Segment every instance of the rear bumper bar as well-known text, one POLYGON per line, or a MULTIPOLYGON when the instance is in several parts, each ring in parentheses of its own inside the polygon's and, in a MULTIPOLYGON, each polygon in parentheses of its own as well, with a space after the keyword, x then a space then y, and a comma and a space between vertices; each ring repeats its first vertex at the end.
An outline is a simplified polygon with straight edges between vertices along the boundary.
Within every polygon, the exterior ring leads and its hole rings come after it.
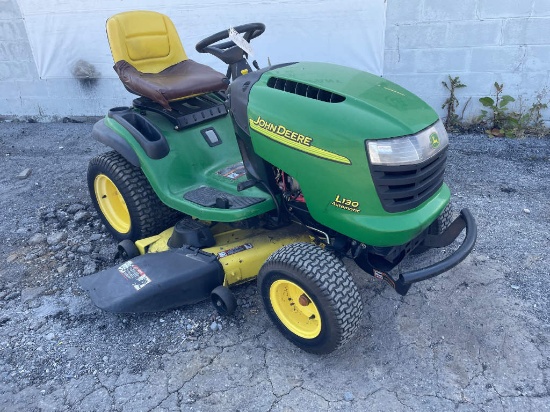
POLYGON ((431 247, 444 247, 452 243, 465 228, 466 230, 466 235, 461 245, 454 253, 443 260, 425 268, 420 269, 400 274, 394 286, 397 293, 401 295, 405 295, 412 284, 418 282, 432 278, 445 272, 456 266, 468 256, 474 247, 477 237, 477 226, 474 218, 468 209, 466 208, 461 210, 460 214, 442 234, 435 236, 428 236, 424 242, 425 245, 431 247))

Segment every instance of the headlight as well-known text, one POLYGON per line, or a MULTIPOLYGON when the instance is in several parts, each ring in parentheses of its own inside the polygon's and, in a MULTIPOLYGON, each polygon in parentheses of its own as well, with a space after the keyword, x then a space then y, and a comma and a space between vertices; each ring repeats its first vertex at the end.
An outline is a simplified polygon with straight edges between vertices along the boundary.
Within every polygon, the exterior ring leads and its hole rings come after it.
POLYGON ((433 125, 414 135, 402 137, 371 141, 366 141, 369 158, 372 164, 381 165, 405 165, 421 163, 443 150, 448 144, 448 135, 441 121, 440 119, 433 125))

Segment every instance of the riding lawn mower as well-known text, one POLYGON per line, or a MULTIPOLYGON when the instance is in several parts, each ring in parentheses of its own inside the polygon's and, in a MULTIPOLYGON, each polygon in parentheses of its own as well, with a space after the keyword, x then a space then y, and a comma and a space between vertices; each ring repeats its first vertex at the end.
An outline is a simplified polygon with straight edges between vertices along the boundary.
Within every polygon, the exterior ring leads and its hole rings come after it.
POLYGON ((119 242, 119 249, 127 261, 111 268, 78 280, 98 307, 110 312, 131 313, 163 311, 211 298, 219 314, 233 314, 237 302, 229 287, 256 279, 261 299, 271 320, 286 338, 305 351, 319 354, 332 352, 350 339, 357 330, 364 309, 358 288, 341 259, 353 259, 364 272, 384 281, 403 296, 413 283, 432 278, 456 266, 472 251, 476 238, 476 222, 466 208, 453 221, 448 187, 443 183, 449 138, 436 112, 416 96, 396 84, 366 72, 327 63, 295 62, 260 68, 256 61, 250 67, 247 44, 266 30, 262 23, 246 24, 214 34, 195 45, 198 52, 213 54, 229 66, 225 75, 187 58, 173 23, 163 14, 147 11, 132 11, 115 15, 107 20, 107 33, 117 72, 126 89, 137 96, 131 107, 115 107, 93 127, 92 137, 113 149, 90 160, 87 180, 93 204, 107 229, 119 242), (461 243, 450 256, 421 269, 390 274, 407 256, 450 245, 465 230, 461 243))

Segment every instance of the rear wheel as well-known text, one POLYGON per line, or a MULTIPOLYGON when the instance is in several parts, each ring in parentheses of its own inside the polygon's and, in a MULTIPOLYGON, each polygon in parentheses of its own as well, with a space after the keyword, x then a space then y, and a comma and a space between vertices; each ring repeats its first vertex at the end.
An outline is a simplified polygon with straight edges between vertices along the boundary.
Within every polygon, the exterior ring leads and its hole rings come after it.
POLYGON ((285 246, 271 255, 262 268, 258 276, 258 287, 266 310, 270 318, 287 339, 305 351, 318 354, 330 353, 346 343, 357 332, 363 309, 362 302, 357 286, 343 264, 337 257, 315 245, 306 243, 298 243, 285 246))
POLYGON ((134 241, 157 234, 176 222, 182 216, 179 212, 164 205, 156 195, 140 168, 134 166, 116 152, 112 151, 97 156, 91 159, 88 169, 87 181, 92 201, 102 221, 112 235, 119 240, 129 239, 134 241))

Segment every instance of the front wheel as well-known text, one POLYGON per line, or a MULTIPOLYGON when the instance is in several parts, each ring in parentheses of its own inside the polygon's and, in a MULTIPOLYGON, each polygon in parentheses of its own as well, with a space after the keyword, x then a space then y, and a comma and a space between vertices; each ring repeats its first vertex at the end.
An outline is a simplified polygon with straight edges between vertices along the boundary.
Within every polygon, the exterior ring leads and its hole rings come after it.
POLYGON ((87 177, 88 187, 92 201, 102 221, 112 235, 119 241, 129 239, 133 241, 157 234, 176 222, 181 217, 181 213, 163 204, 153 190, 141 169, 132 165, 117 152, 111 151, 92 158, 89 164, 87 177))
MULTIPOLYGON (((449 227, 453 220, 453 211, 452 204, 449 202, 442 212, 434 222, 433 222, 428 229, 428 235, 438 235, 442 233, 449 227)), ((431 248, 428 247, 421 244, 411 252, 412 255, 416 255, 421 254, 425 252, 431 248)))
POLYGON ((258 287, 264 305, 269 317, 287 339, 305 351, 318 354, 327 354, 337 349, 347 342, 357 331, 362 314, 363 306, 357 286, 343 264, 337 257, 315 245, 306 243, 295 243, 283 247, 272 254, 263 266, 258 276, 258 287))

